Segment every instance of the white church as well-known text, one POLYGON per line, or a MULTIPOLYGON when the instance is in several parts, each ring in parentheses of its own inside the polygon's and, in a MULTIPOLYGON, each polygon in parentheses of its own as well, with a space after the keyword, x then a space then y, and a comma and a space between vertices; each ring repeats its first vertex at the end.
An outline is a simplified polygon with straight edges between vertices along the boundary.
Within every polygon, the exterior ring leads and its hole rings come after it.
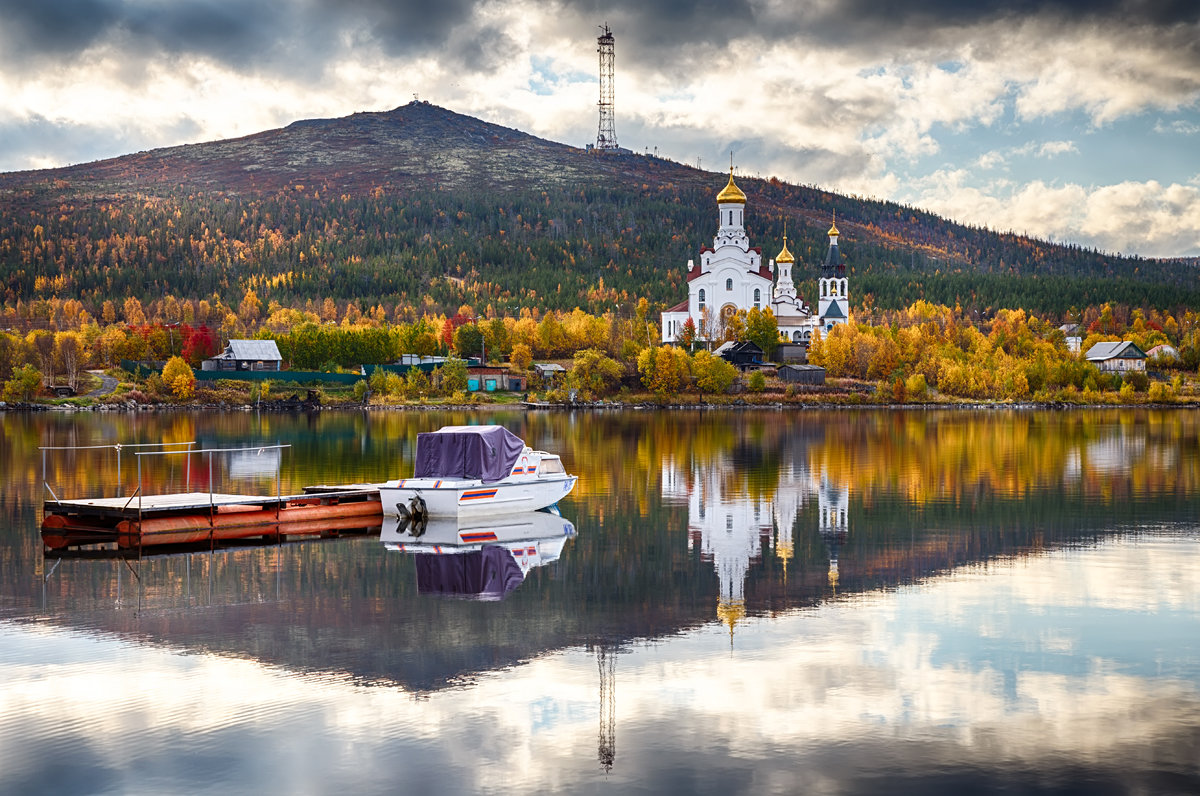
POLYGON ((783 247, 774 260, 763 264, 760 247, 751 247, 744 225, 745 195, 735 184, 731 167, 728 183, 717 197, 719 213, 718 230, 711 247, 701 247, 699 264, 689 259, 687 276, 689 291, 687 300, 661 313, 662 343, 679 342, 689 318, 694 325, 696 341, 709 342, 722 339, 726 320, 739 310, 772 309, 782 341, 807 344, 815 333, 827 332, 836 324, 848 322, 848 283, 838 247, 839 232, 835 220, 829 231, 829 248, 819 281, 819 301, 816 315, 797 293, 792 275, 795 258, 788 249, 785 233, 783 247))

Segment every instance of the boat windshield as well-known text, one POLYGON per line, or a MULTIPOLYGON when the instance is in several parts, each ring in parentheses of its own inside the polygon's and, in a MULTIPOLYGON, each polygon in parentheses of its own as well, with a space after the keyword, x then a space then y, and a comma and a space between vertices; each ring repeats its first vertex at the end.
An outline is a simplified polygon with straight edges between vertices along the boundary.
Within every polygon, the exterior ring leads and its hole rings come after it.
POLYGON ((566 474, 561 461, 558 457, 543 457, 540 462, 538 468, 539 475, 543 475, 566 474))

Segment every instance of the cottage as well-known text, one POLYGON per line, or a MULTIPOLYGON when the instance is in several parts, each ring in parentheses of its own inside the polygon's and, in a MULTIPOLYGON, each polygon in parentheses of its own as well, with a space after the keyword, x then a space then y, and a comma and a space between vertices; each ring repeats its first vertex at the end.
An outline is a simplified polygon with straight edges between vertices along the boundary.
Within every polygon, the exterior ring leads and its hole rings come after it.
POLYGON ((1146 352, 1148 358, 1160 362, 1175 362, 1179 361, 1180 357, 1178 350, 1174 347, 1168 344, 1160 344, 1152 348, 1146 352))
POLYGON ((764 352, 757 344, 747 341, 731 341, 723 344, 713 352, 717 356, 740 368, 748 368, 762 365, 764 361, 764 352))
POLYGON ((826 370, 821 366, 806 364, 786 364, 778 367, 777 376, 785 383, 792 383, 810 385, 825 385, 826 370))
POLYGON ((1131 341, 1096 343, 1086 354, 1086 359, 1097 366, 1101 371, 1122 373, 1132 371, 1145 371, 1147 354, 1131 341))
POLYGON ((274 340, 230 340, 224 351, 219 355, 203 361, 201 370, 240 371, 282 371, 282 357, 274 340))

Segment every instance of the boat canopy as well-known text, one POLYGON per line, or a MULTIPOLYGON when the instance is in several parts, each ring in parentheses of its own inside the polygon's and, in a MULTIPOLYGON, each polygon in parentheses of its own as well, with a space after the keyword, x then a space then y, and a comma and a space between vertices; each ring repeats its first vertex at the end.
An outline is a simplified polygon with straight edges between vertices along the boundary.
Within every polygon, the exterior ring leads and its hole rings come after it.
POLYGON ((509 476, 525 445, 523 440, 500 425, 479 426, 446 426, 435 432, 420 433, 418 437, 414 478, 452 478, 479 479, 485 483, 498 482, 509 476))
POLYGON ((418 593, 468 597, 484 600, 500 600, 524 582, 524 574, 509 548, 497 545, 485 545, 481 550, 455 554, 442 554, 420 553, 415 555, 418 593))

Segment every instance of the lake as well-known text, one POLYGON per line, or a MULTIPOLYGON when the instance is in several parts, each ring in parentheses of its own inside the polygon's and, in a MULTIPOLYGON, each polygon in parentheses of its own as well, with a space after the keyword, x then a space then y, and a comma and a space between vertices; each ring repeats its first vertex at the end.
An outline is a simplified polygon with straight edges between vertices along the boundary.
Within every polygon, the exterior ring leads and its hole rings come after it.
POLYGON ((0 793, 664 793, 1200 793, 1200 414, 1193 410, 998 410, 878 410, 354 412, 0 413, 0 793), (61 452, 50 447, 196 441, 197 447, 290 446, 210 457, 141 456, 141 486, 150 493, 193 489, 293 495, 309 485, 379 481, 411 474, 416 435, 450 423, 502 423, 536 447, 560 453, 580 484, 558 507, 566 529, 549 547, 534 547, 502 599, 468 599, 431 589, 426 558, 390 548, 375 534, 146 556, 133 560, 44 558, 38 530, 47 483, 60 498, 129 495, 139 484, 137 449, 61 452))

